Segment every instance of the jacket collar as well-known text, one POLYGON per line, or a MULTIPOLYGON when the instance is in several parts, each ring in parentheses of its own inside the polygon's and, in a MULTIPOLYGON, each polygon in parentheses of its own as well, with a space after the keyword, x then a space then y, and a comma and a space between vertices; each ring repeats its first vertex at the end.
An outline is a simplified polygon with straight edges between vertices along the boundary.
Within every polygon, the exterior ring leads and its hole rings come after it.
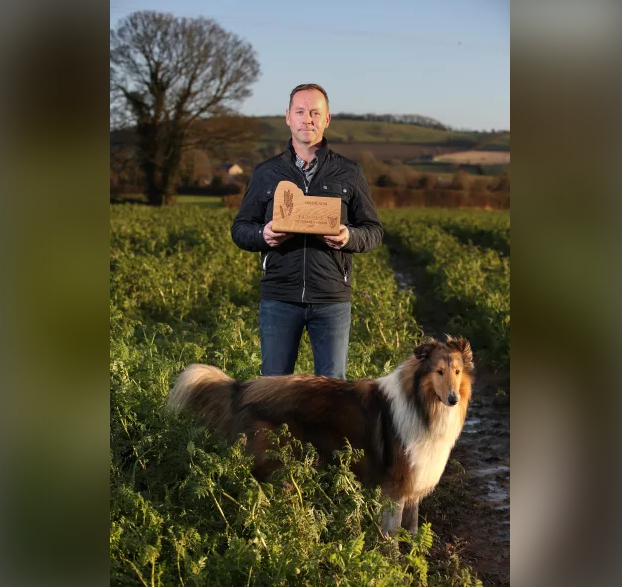
MULTIPOLYGON (((329 150, 327 146, 327 139, 323 137, 320 148, 316 151, 315 155, 318 160, 318 166, 323 162, 327 155, 329 150)), ((292 162, 295 164, 296 158, 296 153, 293 146, 291 137, 288 142, 288 148, 283 152, 282 156, 284 160, 292 162)))

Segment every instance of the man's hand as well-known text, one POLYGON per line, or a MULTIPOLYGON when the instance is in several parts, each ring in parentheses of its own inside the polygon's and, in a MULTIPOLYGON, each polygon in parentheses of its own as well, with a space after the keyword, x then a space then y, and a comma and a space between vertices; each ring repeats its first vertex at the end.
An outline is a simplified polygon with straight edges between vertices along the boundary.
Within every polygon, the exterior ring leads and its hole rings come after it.
POLYGON ((349 230, 345 225, 341 224, 339 234, 334 236, 326 235, 321 237, 327 245, 335 249, 340 249, 348 243, 349 239, 349 230))
POLYGON ((276 233, 272 231, 272 221, 264 226, 263 235, 265 242, 271 247, 277 247, 283 243, 286 240, 292 237, 294 233, 276 233))

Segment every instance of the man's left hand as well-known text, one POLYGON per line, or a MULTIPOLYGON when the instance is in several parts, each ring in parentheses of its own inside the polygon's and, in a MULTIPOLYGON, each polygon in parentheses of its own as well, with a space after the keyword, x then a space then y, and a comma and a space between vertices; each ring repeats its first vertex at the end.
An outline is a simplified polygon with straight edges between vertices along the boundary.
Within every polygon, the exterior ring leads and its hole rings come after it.
POLYGON ((339 234, 334 236, 330 235, 326 235, 321 237, 327 245, 335 249, 340 249, 348 243, 349 239, 349 230, 345 225, 341 224, 339 234))

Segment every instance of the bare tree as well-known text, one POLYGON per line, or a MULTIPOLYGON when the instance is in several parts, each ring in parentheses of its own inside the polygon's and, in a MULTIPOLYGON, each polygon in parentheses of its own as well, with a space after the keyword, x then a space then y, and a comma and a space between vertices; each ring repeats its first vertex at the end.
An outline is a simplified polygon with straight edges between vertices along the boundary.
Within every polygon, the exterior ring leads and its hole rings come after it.
MULTIPOLYGON (((175 183, 183 153, 192 128, 203 119, 232 112, 232 108, 251 94, 250 85, 258 79, 260 68, 251 45, 225 30, 212 20, 204 18, 177 18, 170 14, 139 10, 122 20, 114 31, 110 32, 111 125, 121 127, 130 124, 135 127, 137 155, 144 173, 148 202, 154 205, 174 203, 175 183)), ((196 149, 196 136, 191 142, 196 149)))

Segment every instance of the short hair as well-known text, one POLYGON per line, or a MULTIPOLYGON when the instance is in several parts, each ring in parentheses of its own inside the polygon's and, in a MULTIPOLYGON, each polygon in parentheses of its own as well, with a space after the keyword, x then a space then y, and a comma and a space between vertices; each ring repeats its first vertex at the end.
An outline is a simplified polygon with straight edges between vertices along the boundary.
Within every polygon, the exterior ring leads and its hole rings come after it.
POLYGON ((323 87, 317 84, 302 84, 297 86, 292 90, 290 94, 289 107, 291 109, 293 98, 295 94, 301 91, 308 90, 313 90, 311 89, 317 90, 322 93, 326 101, 328 108, 329 104, 329 100, 326 92, 323 87))

